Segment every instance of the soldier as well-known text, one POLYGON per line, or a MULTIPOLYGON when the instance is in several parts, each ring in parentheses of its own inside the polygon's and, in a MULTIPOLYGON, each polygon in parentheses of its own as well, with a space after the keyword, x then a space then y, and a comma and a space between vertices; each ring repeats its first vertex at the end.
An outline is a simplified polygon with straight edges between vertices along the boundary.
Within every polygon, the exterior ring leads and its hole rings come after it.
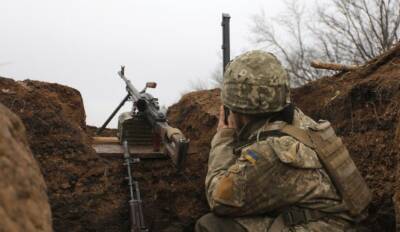
POLYGON ((348 231, 354 229, 355 222, 365 216, 365 209, 371 198, 369 190, 343 145, 327 121, 316 122, 304 114, 290 102, 290 90, 288 76, 281 64, 273 54, 260 51, 251 51, 239 56, 230 63, 224 75, 224 81, 221 93, 222 103, 231 112, 225 125, 224 108, 221 107, 217 132, 212 141, 206 180, 206 195, 212 212, 205 215, 197 221, 195 228, 196 232, 225 231, 231 232, 286 231, 348 231))

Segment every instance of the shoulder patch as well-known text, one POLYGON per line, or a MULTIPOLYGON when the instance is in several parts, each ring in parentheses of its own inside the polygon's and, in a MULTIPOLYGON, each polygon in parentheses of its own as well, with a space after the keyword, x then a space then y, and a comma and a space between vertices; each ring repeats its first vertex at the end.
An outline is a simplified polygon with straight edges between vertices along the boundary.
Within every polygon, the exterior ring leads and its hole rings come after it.
POLYGON ((245 158, 249 161, 250 161, 254 166, 259 158, 259 155, 257 153, 250 149, 249 149, 245 151, 244 158, 245 158))

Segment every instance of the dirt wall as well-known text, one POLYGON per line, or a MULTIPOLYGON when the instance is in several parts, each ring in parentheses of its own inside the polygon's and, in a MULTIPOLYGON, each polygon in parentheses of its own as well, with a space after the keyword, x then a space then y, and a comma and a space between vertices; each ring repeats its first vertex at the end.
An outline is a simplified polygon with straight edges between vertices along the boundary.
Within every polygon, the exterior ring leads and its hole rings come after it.
POLYGON ((0 101, 21 118, 27 132, 27 141, 38 163, 47 185, 49 199, 53 216, 53 226, 55 231, 121 231, 123 227, 121 216, 124 211, 117 199, 124 199, 125 194, 122 193, 122 189, 109 185, 109 179, 116 178, 112 183, 119 184, 118 178, 124 179, 118 172, 114 175, 114 171, 108 163, 97 156, 90 145, 90 139, 85 132, 85 113, 80 93, 76 90, 62 85, 29 80, 23 81, 16 81, 6 78, 0 78, 0 101))
POLYGON ((352 156, 372 190, 374 195, 372 204, 369 209, 370 217, 365 222, 372 231, 395 231, 395 212, 392 198, 398 188, 398 174, 399 144, 396 138, 396 132, 399 123, 400 83, 400 45, 390 51, 371 61, 356 71, 343 73, 316 81, 293 91, 293 98, 298 106, 315 119, 326 119, 332 122, 338 134, 342 136, 352 156))
POLYGON ((0 174, 1 178, 0 183, 0 216, 1 220, 0 227, 0 231, 16 232, 21 231, 39 231, 48 232, 52 231, 51 213, 46 190, 46 185, 38 165, 29 148, 25 133, 25 129, 20 119, 0 103, 0 174))

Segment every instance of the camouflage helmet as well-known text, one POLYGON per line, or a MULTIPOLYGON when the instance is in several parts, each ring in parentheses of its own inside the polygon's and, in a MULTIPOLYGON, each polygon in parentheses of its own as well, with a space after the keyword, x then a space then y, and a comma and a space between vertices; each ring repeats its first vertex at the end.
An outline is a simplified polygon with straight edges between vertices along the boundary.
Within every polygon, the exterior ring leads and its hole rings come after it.
POLYGON ((233 111, 245 114, 259 114, 271 112, 277 112, 283 109, 290 101, 290 90, 289 81, 287 73, 277 58, 273 54, 258 50, 254 50, 243 54, 237 57, 229 63, 224 75, 224 79, 221 93, 222 103, 233 111))

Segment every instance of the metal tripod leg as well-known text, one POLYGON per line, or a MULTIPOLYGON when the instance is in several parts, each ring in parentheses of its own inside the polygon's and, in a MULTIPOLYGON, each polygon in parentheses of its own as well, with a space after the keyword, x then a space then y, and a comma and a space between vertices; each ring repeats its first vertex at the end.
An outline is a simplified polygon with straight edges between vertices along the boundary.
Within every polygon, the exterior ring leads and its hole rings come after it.
POLYGON ((129 98, 130 96, 129 92, 117 107, 108 118, 100 128, 96 131, 96 135, 99 135, 105 128, 115 115, 125 103, 129 98))

